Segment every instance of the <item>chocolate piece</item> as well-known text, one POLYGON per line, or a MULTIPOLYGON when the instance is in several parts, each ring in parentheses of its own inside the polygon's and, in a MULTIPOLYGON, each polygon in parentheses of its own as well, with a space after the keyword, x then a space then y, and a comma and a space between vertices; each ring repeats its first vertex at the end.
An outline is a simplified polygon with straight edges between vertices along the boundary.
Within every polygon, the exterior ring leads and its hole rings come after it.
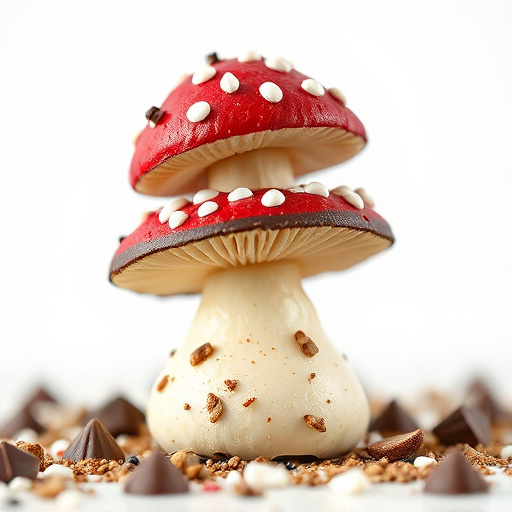
POLYGON ((124 492, 132 494, 145 495, 172 494, 189 492, 189 486, 182 474, 169 460, 163 453, 156 451, 146 460, 140 463, 140 465, 127 480, 125 485, 124 492))
POLYGON ((464 404, 476 407, 480 409, 490 417, 491 422, 508 423, 512 423, 512 414, 502 408, 494 397, 484 380, 477 378, 472 381, 468 388, 464 402, 464 404))
POLYGON ((98 419, 92 419, 81 432, 77 435, 61 458, 73 461, 77 461, 94 458, 95 459, 103 459, 115 461, 124 460, 125 456, 123 451, 119 446, 111 435, 105 428, 98 419))
POLYGON ((30 410, 34 404, 43 402, 58 403, 57 399, 55 399, 44 387, 38 387, 25 403, 25 407, 30 410))
POLYGON ((439 438, 440 442, 446 445, 450 445, 460 443, 466 443, 473 447, 479 443, 488 444, 490 439, 490 417, 479 408, 465 405, 457 409, 441 422, 433 429, 433 433, 439 438))
POLYGON ((299 330, 295 334, 295 340, 303 353, 306 357, 310 358, 316 355, 319 350, 315 343, 307 336, 306 336, 304 332, 299 330))
POLYGON ((39 458, 5 441, 0 441, 0 481, 8 483, 16 477, 24 477, 34 480, 37 476, 39 470, 40 462, 39 458))
POLYGON ((97 418, 114 438, 121 434, 134 435, 138 435, 145 424, 145 415, 137 408, 123 397, 119 396, 106 404, 89 418, 97 418))
POLYGON ((222 404, 221 399, 212 393, 208 393, 207 402, 206 406, 208 413, 210 417, 210 422, 213 423, 217 422, 223 412, 223 408, 222 404))
POLYGON ((376 431, 394 434, 402 434, 412 432, 418 429, 419 427, 414 419, 407 413, 403 409, 396 400, 392 400, 386 408, 370 422, 369 431, 376 431))
POLYGON ((321 418, 311 415, 308 414, 303 417, 304 420, 308 426, 317 430, 320 432, 326 432, 325 422, 323 418, 321 418))
POLYGON ((367 446, 366 451, 367 449, 368 454, 376 459, 387 458, 390 463, 410 456, 417 452, 423 443, 424 435, 422 430, 418 429, 415 431, 410 433, 393 436, 367 446))
POLYGON ((207 63, 208 65, 212 65, 216 63, 220 62, 220 60, 216 52, 211 52, 213 53, 208 54, 206 58, 207 63))
POLYGON ((458 450, 452 450, 432 471, 427 478, 425 483, 424 492, 430 493, 447 494, 459 494, 487 492, 489 486, 485 481, 467 460, 463 454, 458 450))
POLYGON ((203 362, 210 357, 213 353, 214 349, 212 345, 208 342, 194 350, 190 356, 190 363, 193 367, 203 362))
POLYGON ((31 429, 40 434, 45 431, 45 428, 35 419, 30 411, 28 407, 24 407, 6 423, 0 427, 0 437, 13 438, 16 434, 18 432, 24 429, 31 429))
POLYGON ((153 106, 146 112, 145 116, 148 121, 154 125, 157 125, 159 121, 160 121, 164 113, 165 112, 161 110, 157 107, 153 106))

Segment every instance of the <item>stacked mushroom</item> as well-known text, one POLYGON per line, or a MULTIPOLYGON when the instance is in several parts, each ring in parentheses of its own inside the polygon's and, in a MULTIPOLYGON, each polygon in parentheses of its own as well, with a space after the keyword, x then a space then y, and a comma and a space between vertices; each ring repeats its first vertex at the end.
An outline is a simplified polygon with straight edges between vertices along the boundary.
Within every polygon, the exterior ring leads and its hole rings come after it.
POLYGON ((345 269, 392 245, 393 237, 387 222, 372 209, 372 202, 363 192, 340 187, 330 191, 318 182, 294 186, 295 177, 345 161, 361 150, 367 141, 363 125, 346 106, 343 95, 298 72, 285 59, 264 59, 251 51, 237 59, 221 60, 210 54, 208 65, 182 81, 159 108, 153 107, 146 114, 149 123, 137 139, 130 180, 136 191, 152 195, 191 194, 191 198, 175 197, 159 211, 150 214, 137 230, 122 240, 111 265, 111 282, 121 287, 162 296, 202 292, 201 304, 185 341, 167 361, 152 390, 146 417, 155 440, 168 452, 183 448, 207 455, 220 451, 249 459, 261 456, 297 455, 336 456, 352 448, 364 436, 370 414, 363 389, 337 348, 333 346, 322 329, 316 311, 302 289, 301 278, 322 272, 345 269))

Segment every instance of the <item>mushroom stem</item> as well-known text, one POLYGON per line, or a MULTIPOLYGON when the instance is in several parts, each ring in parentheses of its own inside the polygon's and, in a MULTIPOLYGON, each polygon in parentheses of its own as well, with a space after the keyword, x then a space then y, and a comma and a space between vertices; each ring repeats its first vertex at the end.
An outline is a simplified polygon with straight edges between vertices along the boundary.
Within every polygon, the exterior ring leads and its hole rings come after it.
POLYGON ((262 148, 232 156, 212 164, 208 169, 208 179, 210 188, 224 192, 229 192, 239 187, 245 187, 253 189, 272 187, 285 189, 294 185, 294 175, 291 162, 287 151, 282 148, 262 148))
POLYGON ((168 363, 156 381, 148 406, 148 426, 156 441, 167 451, 186 449, 209 455, 216 450, 237 455, 248 460, 261 455, 268 457, 287 454, 311 454, 321 457, 336 456, 352 448, 363 437, 368 421, 368 407, 362 387, 339 351, 328 339, 321 325, 315 309, 302 288, 300 266, 292 261, 249 265, 217 272, 208 278, 203 291, 201 303, 185 341, 168 363), (220 404, 217 410, 208 411, 208 398, 212 396, 220 404), (210 346, 206 357, 197 357, 207 342, 210 346), (170 375, 172 379, 162 392, 162 382, 167 383, 170 375))

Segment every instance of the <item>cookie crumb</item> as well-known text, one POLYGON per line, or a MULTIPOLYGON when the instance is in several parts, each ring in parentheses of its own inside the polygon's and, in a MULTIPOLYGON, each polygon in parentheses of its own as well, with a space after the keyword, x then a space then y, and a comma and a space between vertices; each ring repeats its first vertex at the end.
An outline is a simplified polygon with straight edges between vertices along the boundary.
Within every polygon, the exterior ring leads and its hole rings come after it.
POLYGON ((254 397, 250 397, 252 398, 247 399, 243 404, 244 407, 248 407, 258 398, 254 397))
POLYGON ((303 417, 304 420, 308 426, 317 430, 320 432, 326 432, 325 422, 323 418, 321 418, 311 415, 308 414, 303 417))
POLYGON ((233 391, 236 389, 238 382, 237 380, 225 380, 224 383, 227 386, 228 390, 232 392, 233 391))
POLYGON ((213 353, 214 349, 212 345, 208 342, 194 350, 190 356, 190 363, 193 367, 203 362, 210 357, 213 353))
POLYGON ((306 357, 310 358, 316 355, 320 351, 316 345, 304 332, 299 330, 295 334, 295 339, 299 347, 306 357))
POLYGON ((221 399, 212 393, 209 393, 207 399, 206 408, 209 414, 211 423, 216 423, 219 419, 223 412, 223 408, 221 399))
POLYGON ((167 386, 169 381, 169 375, 165 375, 160 381, 155 389, 159 392, 163 392, 167 386))
POLYGON ((191 409, 191 408, 190 404, 186 403, 185 403, 183 407, 184 407, 184 410, 188 410, 187 411, 191 409))

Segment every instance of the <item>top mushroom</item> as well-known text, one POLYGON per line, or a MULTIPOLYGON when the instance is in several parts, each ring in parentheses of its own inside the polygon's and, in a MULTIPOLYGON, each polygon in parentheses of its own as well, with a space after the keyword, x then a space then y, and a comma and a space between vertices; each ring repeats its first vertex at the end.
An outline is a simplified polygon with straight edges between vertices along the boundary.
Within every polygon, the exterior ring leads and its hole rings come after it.
POLYGON ((203 188, 210 188, 226 192, 239 187, 271 187, 286 188, 293 185, 295 177, 343 162, 358 153, 366 143, 365 129, 357 117, 345 105, 345 98, 338 89, 326 89, 318 82, 295 70, 287 60, 280 58, 263 58, 252 51, 236 59, 218 60, 214 53, 209 59, 209 64, 184 79, 170 94, 160 108, 152 107, 146 114, 148 124, 138 137, 130 171, 130 182, 137 191, 150 195, 163 196, 190 193, 203 188))

